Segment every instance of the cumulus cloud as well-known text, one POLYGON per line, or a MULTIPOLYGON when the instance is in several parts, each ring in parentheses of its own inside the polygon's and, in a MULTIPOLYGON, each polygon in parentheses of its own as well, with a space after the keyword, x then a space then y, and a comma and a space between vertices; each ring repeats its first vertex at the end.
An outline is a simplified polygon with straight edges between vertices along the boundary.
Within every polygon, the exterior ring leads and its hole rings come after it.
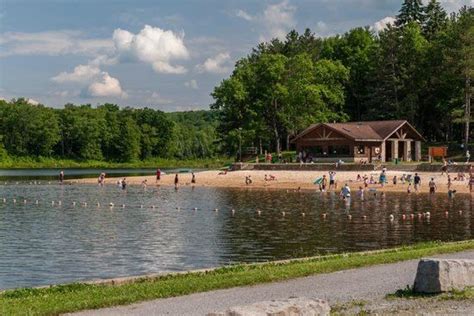
POLYGON ((173 101, 170 99, 164 97, 159 93, 155 91, 153 91, 150 96, 146 99, 146 102, 152 104, 152 105, 156 105, 171 104, 173 101))
POLYGON ((93 82, 89 85, 88 90, 89 95, 95 97, 120 97, 125 98, 127 97, 126 93, 122 91, 121 85, 118 79, 112 77, 106 72, 102 72, 99 78, 98 78, 93 82))
POLYGON ((191 79, 193 80, 187 81, 185 82, 184 85, 186 87, 197 90, 199 88, 196 80, 195 79, 191 79))
POLYGON ((0 56, 21 55, 47 55, 54 56, 71 54, 76 55, 80 55, 93 56, 99 53, 110 53, 114 48, 112 39, 94 39, 86 38, 82 32, 74 31, 64 30, 62 31, 50 31, 29 33, 21 32, 8 32, 0 34, 0 44, 2 48, 0 56))
POLYGON ((371 27, 371 29, 377 32, 380 32, 387 28, 387 25, 393 25, 396 19, 393 17, 388 16, 374 23, 371 27))
POLYGON ((69 72, 63 72, 51 78, 51 80, 58 83, 73 82, 82 83, 86 83, 97 77, 101 72, 98 66, 90 65, 79 65, 74 68, 73 72, 67 73, 69 72))
POLYGON ((40 102, 36 100, 29 98, 28 100, 27 98, 27 103, 31 105, 36 106, 40 104, 40 102))
POLYGON ((174 60, 181 60, 189 58, 189 53, 183 41, 183 35, 178 35, 171 31, 166 31, 156 27, 146 25, 139 33, 135 34, 128 31, 120 29, 116 29, 113 34, 113 41, 118 57, 127 60, 136 60, 151 64, 152 68, 157 72, 162 73, 181 74, 187 72, 183 66, 170 64, 174 60))
POLYGON ((296 11, 296 7, 290 5, 289 1, 286 0, 282 2, 277 4, 269 4, 265 9, 262 16, 261 20, 266 31, 261 37, 262 40, 269 40, 273 38, 279 38, 281 39, 285 37, 288 31, 289 31, 296 26, 296 21, 294 15, 296 11))
MULTIPOLYGON (((87 87, 86 91, 86 95, 96 97, 103 97, 107 96, 112 97, 120 97, 124 98, 128 95, 122 90, 121 85, 118 79, 110 76, 108 72, 102 70, 97 66, 88 64, 88 65, 77 65, 72 72, 63 72, 51 78, 52 81, 63 84, 68 83, 75 83, 87 87)), ((64 94, 59 96, 65 97, 67 95, 64 94)))
POLYGON ((236 16, 245 20, 249 21, 253 20, 253 17, 245 11, 240 9, 236 11, 236 16))
POLYGON ((220 53, 213 57, 211 57, 205 60, 204 63, 197 65, 197 70, 200 72, 206 72, 220 74, 228 72, 230 69, 229 64, 230 58, 230 54, 227 52, 222 52, 224 53, 220 53))

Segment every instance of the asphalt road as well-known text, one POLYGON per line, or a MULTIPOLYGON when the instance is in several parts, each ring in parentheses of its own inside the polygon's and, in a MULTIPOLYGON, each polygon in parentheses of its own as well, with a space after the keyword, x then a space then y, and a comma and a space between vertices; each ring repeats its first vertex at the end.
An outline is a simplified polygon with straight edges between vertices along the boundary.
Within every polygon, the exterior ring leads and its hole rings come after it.
MULTIPOLYGON (((412 285, 415 277, 418 260, 411 260, 392 264, 380 265, 325 274, 248 287, 243 287, 200 293, 184 296, 150 301, 129 305, 81 312, 73 315, 187 315, 205 315, 212 311, 224 310, 228 307, 276 299, 285 299, 291 297, 302 297, 326 299, 331 303, 341 303, 355 299, 366 300, 373 300, 382 299, 386 294, 395 292, 397 289, 404 288, 408 285, 412 285)), ((468 251, 454 254, 431 256, 441 258, 474 259, 474 251, 468 251)))

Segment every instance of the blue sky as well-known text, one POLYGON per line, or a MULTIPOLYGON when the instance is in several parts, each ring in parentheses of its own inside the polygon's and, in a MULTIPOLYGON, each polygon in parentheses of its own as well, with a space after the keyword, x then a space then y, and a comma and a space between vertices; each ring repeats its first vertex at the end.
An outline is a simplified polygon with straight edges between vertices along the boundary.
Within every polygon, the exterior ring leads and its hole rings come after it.
MULTIPOLYGON (((104 0, 100 1, 82 0, 0 0, 0 98, 9 99, 22 96, 50 106, 59 107, 69 102, 78 104, 112 102, 124 106, 143 107, 147 106, 167 111, 199 109, 207 108, 212 101, 210 94, 214 86, 229 75, 236 60, 245 55, 262 40, 280 37, 293 28, 301 31, 308 27, 321 37, 344 32, 355 26, 370 26, 378 29, 391 20, 400 8, 402 0, 298 0, 258 1, 179 0, 172 1, 128 0, 104 0)), ((449 11, 457 10, 463 5, 474 5, 474 0, 442 0, 442 4, 449 11)))

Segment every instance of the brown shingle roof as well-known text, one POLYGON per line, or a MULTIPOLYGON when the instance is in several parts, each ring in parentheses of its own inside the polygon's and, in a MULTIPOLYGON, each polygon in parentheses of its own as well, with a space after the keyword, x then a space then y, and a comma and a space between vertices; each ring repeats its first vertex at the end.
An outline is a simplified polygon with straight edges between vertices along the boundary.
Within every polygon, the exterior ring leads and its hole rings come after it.
POLYGON ((359 141, 383 141, 391 135, 404 124, 408 124, 421 139, 424 138, 405 120, 390 120, 388 121, 367 121, 357 122, 335 123, 327 123, 313 124, 294 138, 293 141, 305 135, 319 125, 323 125, 340 133, 351 139, 359 141))

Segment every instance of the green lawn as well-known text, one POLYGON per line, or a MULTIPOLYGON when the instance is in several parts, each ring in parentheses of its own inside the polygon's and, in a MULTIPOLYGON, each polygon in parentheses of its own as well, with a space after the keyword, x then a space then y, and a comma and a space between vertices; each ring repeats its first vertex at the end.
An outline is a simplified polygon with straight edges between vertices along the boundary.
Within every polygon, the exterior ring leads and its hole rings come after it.
POLYGON ((290 261, 260 264, 240 265, 219 268, 208 272, 194 272, 183 274, 170 275, 152 279, 140 279, 130 283, 118 285, 69 284, 38 289, 20 289, 7 291, 0 294, 0 315, 55 315, 68 312, 126 304, 153 299, 184 295, 192 293, 285 280, 287 279, 378 264, 390 263, 442 253, 456 252, 470 249, 474 249, 474 240, 448 243, 435 242, 425 243, 380 251, 323 256, 290 261))

